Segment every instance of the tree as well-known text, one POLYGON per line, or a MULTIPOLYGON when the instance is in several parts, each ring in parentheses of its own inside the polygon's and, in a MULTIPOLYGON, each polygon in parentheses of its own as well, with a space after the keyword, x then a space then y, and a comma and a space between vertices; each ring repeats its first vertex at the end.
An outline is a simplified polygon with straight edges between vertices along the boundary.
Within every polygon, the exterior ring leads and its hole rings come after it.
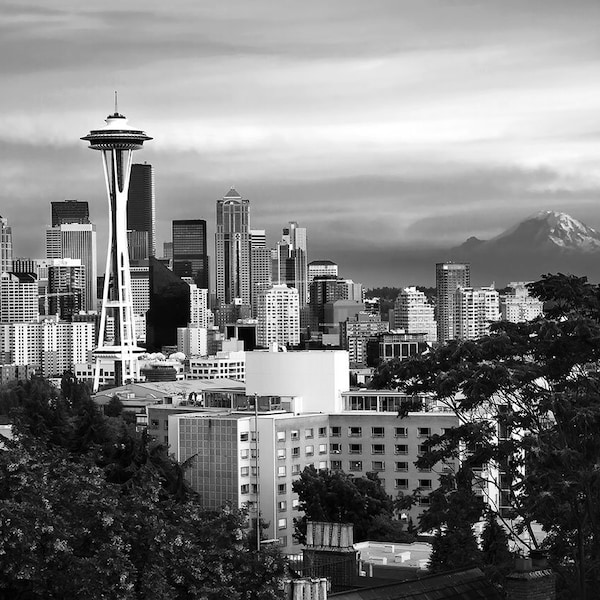
POLYGON ((123 403, 117 395, 113 395, 104 409, 104 414, 109 417, 118 417, 122 415, 123 409, 123 403))
POLYGON ((374 523, 374 519, 381 516, 391 518, 394 508, 392 499, 387 495, 376 473, 369 473, 366 477, 356 478, 341 471, 318 470, 311 466, 304 469, 299 478, 293 484, 293 491, 297 493, 300 501, 300 510, 304 512, 303 517, 295 521, 295 536, 301 544, 306 542, 306 521, 324 521, 352 523, 354 527, 354 539, 359 542, 368 539, 368 533, 374 523))
POLYGON ((168 456, 165 446, 149 439, 121 420, 104 417, 76 381, 69 378, 64 392, 58 392, 44 380, 36 379, 12 387, 16 400, 15 437, 0 454, 0 597, 31 600, 58 600, 66 597, 98 599, 112 597, 128 600, 155 600, 279 599, 282 594, 279 584, 285 562, 275 547, 256 551, 248 544, 247 513, 229 508, 208 512, 184 480, 183 467, 168 456))
MULTIPOLYGON (((528 544, 522 533, 527 529, 532 547, 539 546, 531 527, 534 522, 540 523, 547 535, 543 545, 550 553, 562 582, 581 598, 586 598, 600 583, 600 471, 597 466, 600 449, 600 377, 593 367, 600 359, 600 286, 588 284, 586 277, 559 274, 546 276, 529 287, 531 293, 546 303, 545 317, 526 323, 501 322, 492 325, 490 334, 478 340, 453 341, 436 349, 429 354, 403 363, 388 364, 379 373, 375 383, 417 395, 432 394, 456 413, 459 420, 457 427, 429 440, 426 455, 419 459, 418 464, 431 465, 443 460, 462 458, 460 464, 476 470, 485 492, 501 484, 503 505, 510 502, 510 509, 498 510, 498 516, 510 529, 512 537, 528 544)), ((496 493, 490 499, 494 505, 496 493)))
POLYGON ((481 534, 481 558, 487 577, 493 581, 500 584, 504 578, 513 567, 513 555, 509 549, 507 532, 503 526, 498 523, 495 513, 491 510, 487 510, 486 513, 484 527, 481 534))

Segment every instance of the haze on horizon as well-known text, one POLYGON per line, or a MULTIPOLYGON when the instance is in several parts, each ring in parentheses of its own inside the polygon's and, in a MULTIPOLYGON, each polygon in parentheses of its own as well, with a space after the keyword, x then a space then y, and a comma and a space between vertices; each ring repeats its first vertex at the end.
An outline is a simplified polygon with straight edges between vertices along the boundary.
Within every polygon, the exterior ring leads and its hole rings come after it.
POLYGON ((600 230, 600 3, 595 0, 486 0, 373 0, 331 0, 327 2, 279 0, 165 3, 109 0, 99 5, 68 0, 0 2, 0 70, 3 92, 0 96, 0 211, 13 228, 16 256, 41 256, 44 252, 44 229, 50 218, 50 201, 72 198, 87 200, 99 233, 99 255, 106 245, 107 209, 100 159, 79 140, 113 111, 113 90, 119 90, 119 111, 154 138, 134 158, 155 165, 159 248, 169 239, 171 219, 204 218, 214 232, 215 203, 232 185, 251 202, 251 227, 266 230, 270 244, 278 239, 285 224, 292 219, 308 230, 309 260, 326 258, 339 262, 341 274, 369 285, 433 284, 435 260, 446 260, 442 249, 458 245, 472 235, 487 239, 543 208, 565 212, 600 230))

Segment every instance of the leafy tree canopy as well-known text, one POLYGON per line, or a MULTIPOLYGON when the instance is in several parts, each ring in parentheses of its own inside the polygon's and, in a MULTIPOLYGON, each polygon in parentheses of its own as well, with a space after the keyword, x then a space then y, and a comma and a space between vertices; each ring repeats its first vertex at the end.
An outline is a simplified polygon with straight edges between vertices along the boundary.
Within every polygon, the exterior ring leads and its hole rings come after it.
POLYGON ((15 437, 0 454, 0 597, 32 600, 72 598, 140 600, 153 599, 280 599, 279 581, 285 564, 275 547, 255 552, 248 543, 245 512, 224 507, 221 511, 206 511, 185 481, 182 468, 168 457, 165 446, 150 441, 118 417, 105 418, 90 398, 85 387, 69 376, 59 392, 40 377, 14 384, 3 390, 15 408, 15 437))
POLYGON ((380 539, 386 537, 385 524, 389 526, 388 535, 394 535, 400 527, 400 522, 393 520, 394 503, 391 497, 387 495, 376 473, 369 473, 364 477, 354 477, 341 471, 321 470, 317 471, 314 467, 310 466, 305 468, 300 477, 293 484, 293 489, 298 495, 301 509, 304 513, 303 517, 295 521, 295 537, 303 544, 306 540, 306 521, 327 521, 354 524, 354 541, 363 541, 369 539, 372 534, 380 539))

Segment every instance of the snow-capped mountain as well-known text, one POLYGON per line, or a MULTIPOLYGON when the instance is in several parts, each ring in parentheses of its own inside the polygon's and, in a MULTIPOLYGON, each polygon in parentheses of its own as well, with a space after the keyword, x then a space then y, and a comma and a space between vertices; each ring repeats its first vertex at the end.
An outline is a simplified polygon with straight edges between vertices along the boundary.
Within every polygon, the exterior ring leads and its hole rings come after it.
POLYGON ((595 281, 600 273, 600 233, 565 213, 550 211, 541 211, 487 241, 472 237, 460 246, 451 250, 452 259, 472 262, 472 274, 482 270, 489 274, 486 278, 495 280, 537 279, 542 273, 562 271, 580 275, 588 275, 589 279, 595 281))

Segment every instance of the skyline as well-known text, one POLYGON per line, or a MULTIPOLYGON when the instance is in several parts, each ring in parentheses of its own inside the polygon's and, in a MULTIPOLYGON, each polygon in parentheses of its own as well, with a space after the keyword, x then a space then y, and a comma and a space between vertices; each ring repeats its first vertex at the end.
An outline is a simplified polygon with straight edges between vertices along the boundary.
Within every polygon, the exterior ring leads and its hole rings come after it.
MULTIPOLYGON (((176 13, 160 3, 128 2, 126 8, 110 0, 99 9, 68 1, 11 3, 0 0, 3 16, 0 51, 4 93, 0 98, 0 213, 13 229, 16 256, 43 256, 44 228, 50 221, 50 202, 74 198, 89 202, 91 220, 97 224, 101 265, 106 242, 104 183, 93 156, 78 139, 112 112, 113 90, 119 91, 119 111, 156 140, 135 158, 155 168, 158 255, 175 219, 206 219, 210 254, 214 258, 215 204, 233 185, 250 203, 252 229, 266 229, 270 246, 290 220, 307 229, 308 260, 331 259, 340 264, 340 274, 369 286, 427 284, 435 279, 435 249, 458 245, 472 235, 487 239, 541 209, 561 210, 600 230, 600 159, 600 47, 596 26, 600 12, 598 2, 580 0, 567 6, 557 0, 518 2, 379 1, 375 2, 231 2, 222 6, 180 2, 176 13), (426 279, 418 280, 416 256, 428 257, 426 279)), ((448 258, 438 251, 438 263, 448 258)))

